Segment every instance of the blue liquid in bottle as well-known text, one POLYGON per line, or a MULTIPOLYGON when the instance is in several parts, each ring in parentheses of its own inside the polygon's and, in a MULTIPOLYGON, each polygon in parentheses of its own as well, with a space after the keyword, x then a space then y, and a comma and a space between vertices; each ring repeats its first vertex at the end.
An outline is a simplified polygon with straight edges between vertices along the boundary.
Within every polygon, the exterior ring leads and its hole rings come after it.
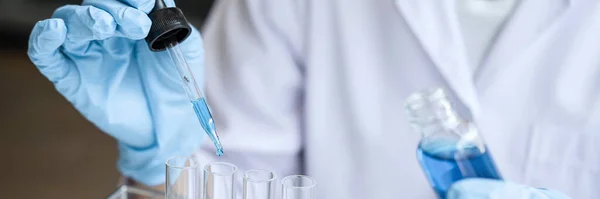
POLYGON ((196 114, 200 121, 201 125, 212 141, 215 146, 217 150, 216 153, 219 157, 223 155, 223 149, 216 133, 216 130, 214 122, 205 99, 201 98, 193 101, 192 100, 192 104, 194 108, 196 114))
POLYGON ((482 178, 497 179, 501 180, 502 178, 497 170, 494 162, 489 153, 486 149, 481 150, 475 146, 463 148, 459 151, 454 147, 447 150, 434 150, 436 153, 430 153, 419 146, 417 153, 418 159, 428 179, 436 192, 441 199, 446 199, 446 193, 453 183, 466 178, 482 178))
POLYGON ((467 178, 477 178, 502 179, 496 168, 495 164, 476 125, 471 121, 464 119, 456 112, 450 99, 443 88, 435 88, 413 93, 406 100, 405 107, 409 121, 415 131, 420 132, 422 136, 417 152, 418 159, 425 174, 434 190, 440 199, 445 199, 448 189, 457 181, 467 178))

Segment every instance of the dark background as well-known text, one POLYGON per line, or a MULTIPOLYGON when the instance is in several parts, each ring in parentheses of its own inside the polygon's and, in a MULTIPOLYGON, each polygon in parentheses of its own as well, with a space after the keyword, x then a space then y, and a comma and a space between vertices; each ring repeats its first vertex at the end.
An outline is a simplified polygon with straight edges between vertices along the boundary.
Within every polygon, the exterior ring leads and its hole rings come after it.
MULTIPOLYGON (((30 62, 26 54, 29 33, 37 21, 50 17, 55 9, 66 4, 80 4, 82 0, 0 0, 0 173, 0 199, 75 199, 104 198, 116 188, 119 178, 115 165, 117 157, 116 143, 112 138, 104 134, 87 121, 61 96, 57 93, 51 83, 46 80, 30 62)), ((212 0, 176 0, 177 4, 196 27, 201 27, 213 2, 212 0)))

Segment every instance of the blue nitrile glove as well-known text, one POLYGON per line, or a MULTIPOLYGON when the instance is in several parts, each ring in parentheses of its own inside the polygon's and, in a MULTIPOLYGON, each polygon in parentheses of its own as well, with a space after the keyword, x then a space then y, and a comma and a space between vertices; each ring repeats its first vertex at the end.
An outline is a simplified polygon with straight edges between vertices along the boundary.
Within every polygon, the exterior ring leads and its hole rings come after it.
MULTIPOLYGON (((183 88, 178 74, 167 52, 151 52, 144 40, 152 23, 146 15, 154 7, 154 0, 85 0, 82 6, 70 5, 57 9, 52 18, 38 22, 31 33, 28 54, 31 60, 65 98, 72 103, 81 114, 103 131, 117 139, 119 143, 120 154, 118 166, 122 174, 146 185, 154 186, 164 182, 165 160, 172 156, 187 156, 197 150, 205 134, 200 125, 183 88)), ((192 70, 199 82, 203 79, 203 44, 199 32, 194 28, 192 35, 180 45, 192 70)), ((173 0, 168 0, 168 6, 174 6, 173 0)))
POLYGON ((557 191, 545 189, 540 189, 527 186, 510 182, 487 179, 470 178, 455 183, 447 193, 447 199, 570 199, 570 197, 557 191))

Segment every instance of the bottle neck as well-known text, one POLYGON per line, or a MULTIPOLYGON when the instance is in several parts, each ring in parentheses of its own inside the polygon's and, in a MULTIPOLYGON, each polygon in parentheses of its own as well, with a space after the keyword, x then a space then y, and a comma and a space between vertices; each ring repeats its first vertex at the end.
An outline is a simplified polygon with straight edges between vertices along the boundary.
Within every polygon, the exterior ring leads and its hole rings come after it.
POLYGON ((441 131, 446 131, 457 128, 462 123, 467 123, 456 113, 444 91, 440 89, 436 89, 434 90, 429 90, 416 93, 410 96, 407 100, 405 106, 409 122, 414 130, 421 133, 425 136, 441 131))
POLYGON ((407 114, 411 127, 422 135, 421 143, 425 142, 430 143, 435 142, 436 144, 443 143, 455 145, 460 148, 469 145, 476 146, 483 149, 484 145, 483 139, 480 136, 477 128, 473 123, 462 118, 455 110, 445 92, 441 89, 435 89, 416 93, 410 96, 407 100, 405 106, 407 114))

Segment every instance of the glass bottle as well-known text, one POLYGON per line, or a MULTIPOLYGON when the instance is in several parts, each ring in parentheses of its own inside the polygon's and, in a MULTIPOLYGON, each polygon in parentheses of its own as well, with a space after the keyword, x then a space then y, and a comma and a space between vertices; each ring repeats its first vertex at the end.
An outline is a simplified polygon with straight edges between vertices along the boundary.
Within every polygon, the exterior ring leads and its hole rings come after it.
POLYGON ((452 105, 445 91, 439 88, 417 92, 411 95, 406 99, 405 107, 410 124, 413 129, 422 135, 417 152, 417 157, 425 174, 439 198, 444 199, 448 190, 454 182, 467 178, 479 178, 502 179, 488 150, 484 141, 475 124, 460 117, 452 105))

